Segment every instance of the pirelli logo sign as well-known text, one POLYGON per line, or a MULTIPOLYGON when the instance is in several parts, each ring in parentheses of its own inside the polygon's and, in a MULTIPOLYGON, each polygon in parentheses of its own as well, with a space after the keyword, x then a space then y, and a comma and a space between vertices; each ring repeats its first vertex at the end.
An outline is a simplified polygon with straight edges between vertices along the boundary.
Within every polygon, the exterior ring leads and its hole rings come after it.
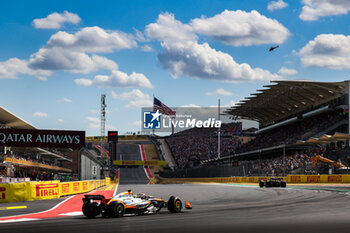
POLYGON ((58 183, 54 184, 37 184, 36 187, 36 196, 39 197, 55 196, 59 195, 59 187, 58 183))

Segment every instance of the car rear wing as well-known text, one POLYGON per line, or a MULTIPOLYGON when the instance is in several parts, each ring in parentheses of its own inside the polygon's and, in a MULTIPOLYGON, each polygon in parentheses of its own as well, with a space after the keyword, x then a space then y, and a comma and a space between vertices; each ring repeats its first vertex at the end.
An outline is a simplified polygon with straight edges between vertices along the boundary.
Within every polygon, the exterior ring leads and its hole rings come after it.
POLYGON ((102 195, 85 195, 84 194, 85 198, 82 198, 82 199, 84 203, 90 203, 92 199, 93 200, 100 200, 107 199, 102 195))

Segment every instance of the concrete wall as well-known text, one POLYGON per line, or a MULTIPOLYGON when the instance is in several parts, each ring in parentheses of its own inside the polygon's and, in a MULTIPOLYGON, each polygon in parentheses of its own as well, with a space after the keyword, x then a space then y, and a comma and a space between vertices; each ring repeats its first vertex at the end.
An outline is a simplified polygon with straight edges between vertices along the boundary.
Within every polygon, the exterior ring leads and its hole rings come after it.
POLYGON ((88 180, 101 179, 101 171, 102 167, 89 158, 88 156, 83 153, 81 155, 81 160, 80 167, 81 165, 80 174, 80 179, 83 180, 88 180), (96 175, 94 175, 92 174, 93 166, 96 166, 96 175))

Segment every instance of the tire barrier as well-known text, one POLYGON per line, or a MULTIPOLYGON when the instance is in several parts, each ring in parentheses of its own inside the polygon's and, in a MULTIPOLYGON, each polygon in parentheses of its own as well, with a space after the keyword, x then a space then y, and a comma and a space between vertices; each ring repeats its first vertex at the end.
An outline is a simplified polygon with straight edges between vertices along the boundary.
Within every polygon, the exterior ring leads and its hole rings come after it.
POLYGON ((91 180, 71 182, 49 181, 35 182, 12 183, 4 184, 0 184, 0 203, 15 202, 28 201, 58 198, 62 196, 83 193, 93 190, 102 186, 111 184, 110 178, 107 178, 103 180, 91 180))

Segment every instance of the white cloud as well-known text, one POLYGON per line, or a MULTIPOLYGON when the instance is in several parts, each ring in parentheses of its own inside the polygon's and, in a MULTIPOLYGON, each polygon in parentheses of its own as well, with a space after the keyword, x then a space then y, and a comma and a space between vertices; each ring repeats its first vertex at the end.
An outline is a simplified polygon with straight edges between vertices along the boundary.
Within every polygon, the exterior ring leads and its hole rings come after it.
POLYGON ((113 91, 111 91, 112 98, 115 99, 121 99, 129 101, 127 105, 125 105, 125 107, 130 108, 146 107, 150 107, 153 105, 153 101, 151 97, 147 94, 145 94, 141 91, 138 89, 133 89, 133 90, 129 92, 125 92, 120 94, 118 94, 113 91))
POLYGON ((19 73, 20 74, 24 74, 34 76, 38 78, 40 80, 46 80, 46 77, 51 75, 52 73, 51 71, 39 69, 32 69, 28 67, 28 63, 27 61, 16 58, 11 58, 6 61, 2 62, 0 62, 0 79, 16 79, 19 73))
POLYGON ((86 118, 88 122, 88 128, 93 129, 99 129, 101 126, 101 122, 99 118, 93 117, 88 117, 86 118))
POLYGON ((95 109, 91 109, 90 112, 94 114, 99 114, 100 112, 100 111, 95 109))
POLYGON ((201 106, 194 104, 186 104, 188 105, 183 105, 179 107, 184 107, 184 108, 188 107, 189 108, 194 108, 192 107, 196 108, 201 106))
POLYGON ((350 10, 350 1, 348 0, 303 0, 302 2, 304 5, 301 12, 299 16, 299 18, 305 21, 314 21, 319 19, 319 17, 340 15, 345 14, 347 14, 350 10))
POLYGON ((33 69, 54 70, 61 70, 76 73, 82 73, 87 74, 101 69, 114 70, 118 68, 118 65, 113 61, 105 57, 94 54, 87 54, 90 53, 105 53, 112 52, 116 50, 130 49, 138 46, 132 36, 122 32, 114 31, 107 31, 98 27, 86 27, 73 34, 61 31, 52 35, 46 46, 42 48, 37 52, 31 55, 29 61, 29 67, 33 69))
POLYGON ((147 37, 146 39, 144 33, 134 28, 135 36, 134 36, 137 41, 142 42, 146 42, 148 41, 147 37))
POLYGON ((309 41, 298 53, 301 58, 302 64, 305 66, 321 67, 333 69, 350 69, 350 36, 331 34, 322 34, 317 36, 314 40, 309 41))
POLYGON ((278 74, 283 75, 281 76, 286 75, 294 75, 298 74, 298 71, 294 69, 290 69, 285 67, 281 67, 279 71, 278 70, 278 74))
POLYGON ((81 79, 76 79, 73 81, 77 84, 75 85, 82 86, 92 86, 93 82, 92 80, 83 78, 79 78, 81 79))
POLYGON ((48 114, 44 112, 37 112, 33 113, 34 118, 35 117, 44 118, 48 117, 48 114))
POLYGON ((105 127, 106 131, 114 131, 118 130, 117 127, 112 125, 106 124, 105 127))
POLYGON ((279 10, 284 8, 288 6, 289 5, 282 0, 277 0, 279 1, 273 1, 269 2, 267 9, 270 11, 279 10))
MULTIPOLYGON (((86 119, 88 123, 88 128, 91 129, 100 129, 101 127, 101 120, 99 118, 95 117, 87 117, 86 119)), ((118 130, 116 129, 118 128, 112 125, 106 124, 105 127, 106 131, 118 130)))
POLYGON ((115 50, 130 49, 138 46, 132 35, 127 34, 123 32, 117 31, 107 31, 99 27, 95 26, 93 27, 86 27, 82 29, 74 34, 71 34, 66 32, 60 31, 51 36, 51 37, 47 44, 48 48, 56 47, 57 48, 62 48, 76 51, 92 53, 109 53, 115 50))
POLYGON ((32 55, 29 60, 29 67, 33 69, 54 70, 62 70, 71 72, 76 73, 81 73, 85 74, 102 69, 110 70, 118 68, 118 65, 113 61, 101 56, 95 55, 90 56, 85 53, 69 50, 57 48, 41 48, 38 52, 32 55))
POLYGON ((64 120, 63 119, 59 119, 57 120, 61 123, 64 123, 64 120))
POLYGON ((237 104, 237 102, 236 102, 232 100, 231 100, 229 104, 230 108, 232 106, 236 106, 237 104))
POLYGON ((169 13, 165 13, 159 15, 156 23, 153 23, 146 26, 146 33, 149 38, 161 41, 174 41, 172 42, 181 41, 193 41, 197 40, 197 36, 192 32, 191 26, 183 24, 179 21, 175 19, 174 15, 169 13))
MULTIPOLYGON (((238 104, 234 101, 232 100, 228 103, 230 104, 221 104, 220 107, 220 111, 222 112, 226 109, 236 105, 238 104)), ((217 108, 219 106, 217 105, 210 105, 209 107, 213 108, 217 108)))
POLYGON ((235 11, 230 11, 226 10, 222 13, 210 18, 198 18, 190 21, 194 31, 198 33, 210 36, 217 40, 229 45, 238 46, 246 46, 275 43, 279 44, 284 42, 290 34, 289 30, 286 28, 276 20, 268 18, 256 11, 247 12, 239 10, 235 11))
POLYGON ((59 100, 56 102, 65 103, 72 103, 72 100, 67 98, 64 98, 59 100))
POLYGON ((212 79, 226 82, 249 81, 265 81, 273 79, 281 79, 278 75, 272 74, 268 71, 260 68, 251 68, 249 64, 237 64, 229 54, 218 51, 212 48, 206 43, 201 44, 197 42, 198 37, 194 32, 212 36, 226 43, 243 44, 258 44, 260 40, 266 40, 260 43, 269 43, 272 41, 282 42, 289 33, 283 26, 276 21, 269 19, 255 11, 248 13, 241 11, 224 11, 221 15, 217 15, 212 18, 207 18, 195 19, 188 25, 176 20, 173 14, 165 13, 159 15, 156 23, 149 24, 146 28, 146 33, 149 38, 161 41, 162 51, 158 56, 158 60, 162 67, 170 72, 174 79, 181 75, 203 79, 212 79), (246 21, 248 31, 242 32, 243 28, 238 30, 228 25, 234 24, 239 27, 246 21), (279 30, 285 30, 285 34, 278 33, 279 30), (279 37, 275 40, 270 39, 279 37))
POLYGON ((144 45, 141 47, 142 51, 147 52, 153 52, 154 51, 153 47, 152 47, 148 45, 144 45))
POLYGON ((175 78, 181 75, 197 78, 206 79, 211 79, 228 82, 247 81, 264 81, 280 79, 281 77, 275 74, 272 74, 267 70, 259 68, 253 68, 248 64, 244 63, 240 64, 236 63, 232 57, 229 54, 218 51, 210 47, 207 43, 199 44, 196 42, 186 41, 188 42, 170 43, 162 42, 163 51, 158 55, 158 59, 164 69, 168 69, 171 75, 175 78))
POLYGON ((81 22, 81 18, 76 14, 68 12, 69 11, 64 11, 63 13, 59 13, 55 12, 47 16, 46 18, 36 19, 33 20, 33 25, 35 28, 42 29, 58 29, 62 27, 64 23, 68 23, 77 24, 81 22))
POLYGON ((149 80, 144 74, 140 73, 136 73, 134 72, 130 75, 127 74, 123 72, 117 70, 113 70, 111 75, 110 76, 104 75, 99 75, 95 76, 93 80, 85 79, 84 78, 76 79, 75 82, 77 85, 84 86, 111 87, 136 87, 153 88, 153 86, 149 80))
POLYGON ((207 92, 206 95, 209 96, 218 95, 231 96, 232 94, 231 92, 227 91, 222 88, 218 88, 216 91, 212 92, 207 92))

